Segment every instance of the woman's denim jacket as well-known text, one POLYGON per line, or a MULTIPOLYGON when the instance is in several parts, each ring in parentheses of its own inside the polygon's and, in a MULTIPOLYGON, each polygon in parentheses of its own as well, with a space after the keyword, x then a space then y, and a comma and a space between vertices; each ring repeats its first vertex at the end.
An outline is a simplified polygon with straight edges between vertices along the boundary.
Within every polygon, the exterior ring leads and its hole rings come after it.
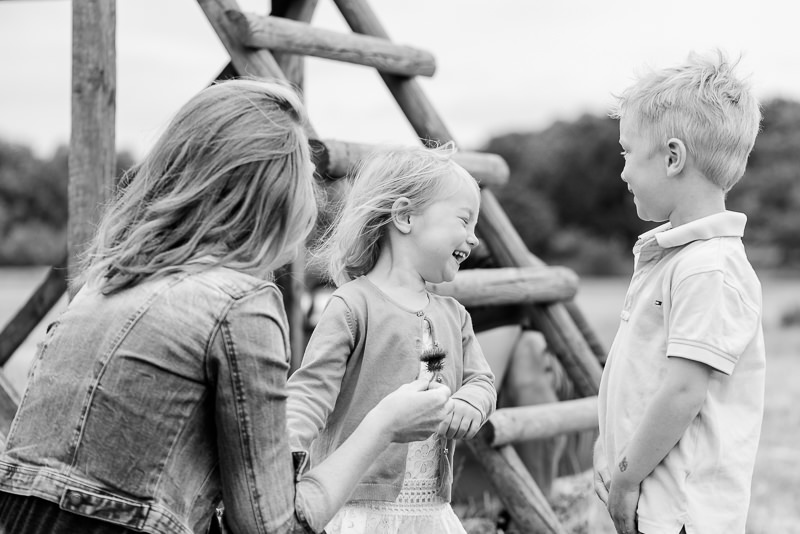
POLYGON ((285 410, 288 345, 287 323, 280 293, 273 284, 227 268, 214 268, 201 273, 165 276, 107 296, 83 287, 60 318, 49 327, 0 458, 0 491, 39 497, 58 504, 62 509, 153 534, 206 533, 220 499, 224 497, 226 523, 235 534, 302 532, 306 521, 321 531, 336 506, 310 475, 300 478, 295 492, 295 472, 287 441, 285 410))

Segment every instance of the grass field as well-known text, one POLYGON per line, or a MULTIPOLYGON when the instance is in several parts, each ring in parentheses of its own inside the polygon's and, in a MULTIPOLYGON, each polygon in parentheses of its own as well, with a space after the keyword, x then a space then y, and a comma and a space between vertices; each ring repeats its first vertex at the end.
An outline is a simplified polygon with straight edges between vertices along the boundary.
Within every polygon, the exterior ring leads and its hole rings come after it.
MULTIPOLYGON (((764 325, 767 348, 766 407, 761 439, 753 483, 753 490, 747 534, 800 534, 800 383, 800 325, 781 326, 781 318, 791 312, 800 310, 800 276, 791 277, 762 274, 761 278, 764 291, 764 325)), ((576 301, 606 347, 610 346, 617 325, 618 311, 621 306, 628 280, 621 278, 582 278, 576 301)), ((14 269, 0 268, 0 325, 4 325, 26 298, 45 273, 45 269, 14 269)), ((18 351, 4 369, 7 377, 21 390, 24 386, 26 372, 37 342, 43 335, 47 318, 18 351)), ((66 305, 63 299, 49 317, 53 316, 66 305)))

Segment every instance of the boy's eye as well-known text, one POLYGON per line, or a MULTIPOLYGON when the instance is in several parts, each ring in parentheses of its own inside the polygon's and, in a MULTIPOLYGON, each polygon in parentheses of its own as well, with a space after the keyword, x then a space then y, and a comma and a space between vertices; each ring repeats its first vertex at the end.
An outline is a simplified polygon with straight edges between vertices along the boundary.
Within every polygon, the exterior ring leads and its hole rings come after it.
POLYGON ((628 152, 624 150, 619 153, 624 157, 622 158, 626 158, 628 154, 628 152))

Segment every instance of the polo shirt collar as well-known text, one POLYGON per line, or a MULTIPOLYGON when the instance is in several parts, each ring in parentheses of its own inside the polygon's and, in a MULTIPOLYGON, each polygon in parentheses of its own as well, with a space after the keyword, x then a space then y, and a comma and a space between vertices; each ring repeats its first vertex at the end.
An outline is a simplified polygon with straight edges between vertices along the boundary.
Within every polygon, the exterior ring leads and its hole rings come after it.
POLYGON ((666 223, 638 237, 643 244, 653 237, 661 248, 670 248, 684 245, 693 241, 710 239, 716 237, 743 237, 747 218, 745 214, 731 211, 726 211, 704 217, 673 228, 670 223, 666 223))

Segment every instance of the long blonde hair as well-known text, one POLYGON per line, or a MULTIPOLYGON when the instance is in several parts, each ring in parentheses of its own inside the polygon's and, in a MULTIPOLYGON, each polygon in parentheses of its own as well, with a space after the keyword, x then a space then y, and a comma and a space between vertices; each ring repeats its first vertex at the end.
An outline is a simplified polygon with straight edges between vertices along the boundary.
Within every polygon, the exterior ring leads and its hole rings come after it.
POLYGON ((315 251, 316 261, 321 264, 329 279, 338 286, 367 273, 374 267, 380 254, 386 227, 392 221, 392 208, 395 200, 401 197, 409 198, 409 212, 418 212, 450 192, 453 182, 446 177, 460 174, 474 184, 477 192, 478 184, 469 173, 453 161, 452 157, 456 150, 452 142, 435 148, 413 147, 389 147, 378 151, 365 158, 355 173, 335 221, 315 251))
POLYGON ((149 278, 186 270, 221 265, 265 275, 290 260, 312 228, 316 215, 313 185, 313 172, 305 126, 306 112, 297 94, 284 84, 251 80, 235 80, 217 83, 203 90, 182 107, 139 166, 124 177, 124 184, 118 197, 105 211, 95 237, 84 258, 85 269, 79 281, 98 285, 102 292, 108 294, 137 284, 149 278))

